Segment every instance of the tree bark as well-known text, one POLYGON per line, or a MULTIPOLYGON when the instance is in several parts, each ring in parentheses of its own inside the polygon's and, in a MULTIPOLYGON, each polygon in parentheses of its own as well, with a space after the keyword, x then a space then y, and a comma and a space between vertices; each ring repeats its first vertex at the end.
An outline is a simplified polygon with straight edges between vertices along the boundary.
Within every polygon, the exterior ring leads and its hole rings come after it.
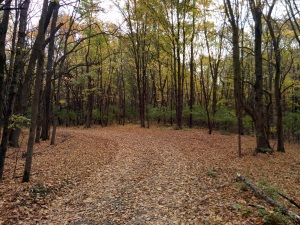
MULTIPOLYGON (((2 19, 0 26, 0 124, 1 126, 2 117, 3 115, 2 114, 4 107, 5 98, 4 87, 5 76, 6 58, 5 48, 6 42, 6 36, 8 27, 10 11, 8 10, 6 10, 3 12, 2 19)), ((4 4, 8 7, 10 7, 11 1, 13 0, 6 0, 4 4)), ((1 131, 1 127, 0 126, 0 131, 1 131)))
MULTIPOLYGON (((50 1, 49 8, 48 6, 48 0, 44 0, 43 5, 42 11, 39 23, 38 33, 37 36, 32 54, 37 54, 35 57, 31 57, 33 66, 37 63, 32 59, 38 59, 34 87, 33 99, 32 103, 31 112, 31 120, 30 131, 27 146, 27 151, 25 164, 22 182, 29 182, 30 178, 32 161, 33 149, 34 142, 35 136, 37 113, 38 115, 39 98, 40 90, 42 83, 41 84, 44 65, 44 49, 43 45, 45 40, 45 32, 50 20, 52 13, 53 9, 50 5, 54 3, 50 1), (48 12, 51 11, 51 13, 48 12)), ((27 73, 33 72, 34 68, 28 68, 27 73)), ((32 77, 33 74, 26 74, 32 77)))
POLYGON ((228 18, 231 25, 232 31, 232 45, 233 45, 232 49, 233 53, 232 55, 233 59, 234 81, 234 89, 235 105, 235 109, 238 120, 238 153, 239 157, 242 157, 241 140, 241 136, 243 132, 242 125, 243 124, 242 119, 242 97, 241 76, 241 64, 240 60, 239 39, 239 32, 238 21, 234 15, 230 0, 224 0, 225 10, 228 18))
POLYGON ((46 78, 46 82, 44 92, 44 99, 43 104, 44 102, 43 113, 42 131, 41 136, 42 140, 49 140, 50 136, 50 125, 51 121, 50 117, 51 107, 50 108, 51 100, 51 80, 54 72, 53 69, 54 46, 55 30, 58 16, 59 6, 58 4, 53 11, 53 16, 51 24, 50 43, 49 41, 48 52, 47 65, 46 78))
POLYGON ((206 87, 205 89, 204 77, 204 73, 203 60, 201 57, 200 64, 201 68, 200 77, 200 86, 202 86, 202 90, 204 99, 205 108, 207 116, 207 120, 209 132, 209 134, 212 134, 212 125, 211 121, 210 116, 208 105, 208 101, 209 101, 207 94, 206 87))
MULTIPOLYGON (((36 63, 39 57, 39 52, 40 44, 37 37, 34 43, 32 50, 26 72, 24 80, 22 84, 20 84, 19 91, 18 95, 16 100, 17 102, 15 109, 16 114, 24 115, 28 109, 29 99, 31 91, 30 92, 31 86, 31 84, 36 66, 36 63)), ((43 23, 41 34, 45 35, 46 28, 48 27, 52 13, 54 9, 58 3, 55 1, 50 1, 49 6, 50 7, 47 6, 46 12, 42 11, 42 13, 44 13, 43 17, 45 17, 45 21, 43 23)), ((16 128, 12 133, 16 133, 11 136, 17 139, 13 140, 12 139, 12 143, 18 143, 19 138, 21 130, 16 128)), ((44 43, 45 42, 41 43, 42 47, 44 47, 44 43)))
POLYGON ((259 0, 257 5, 254 0, 249 0, 250 5, 253 17, 255 24, 254 28, 255 32, 255 44, 254 48, 255 62, 255 78, 254 91, 255 89, 254 121, 256 133, 256 145, 255 154, 262 152, 264 153, 272 150, 271 149, 268 138, 266 133, 264 121, 265 117, 264 113, 263 92, 263 72, 262 49, 262 10, 263 6, 259 0))
POLYGON ((27 23, 28 10, 30 2, 31 1, 27 0, 24 4, 20 14, 19 31, 17 45, 16 49, 16 53, 13 72, 9 89, 8 99, 6 108, 5 113, 5 117, 2 136, 1 142, 0 153, 0 180, 4 179, 3 178, 3 173, 6 154, 8 144, 9 134, 9 129, 8 129, 10 122, 10 118, 13 113, 14 104, 16 95, 18 90, 18 81, 21 74, 24 66, 23 57, 23 49, 25 41, 26 33, 25 34, 27 23))
POLYGON ((273 0, 272 4, 270 7, 266 20, 272 40, 272 42, 275 54, 275 78, 274 82, 276 107, 277 120, 276 122, 277 144, 277 151, 284 152, 285 152, 284 144, 283 129, 283 118, 282 120, 283 114, 282 110, 281 97, 281 51, 279 46, 280 44, 280 34, 276 37, 273 26, 271 21, 272 19, 271 14, 275 5, 276 1, 274 0, 273 0))
MULTIPOLYGON (((195 87, 194 80, 195 64, 194 59, 194 45, 195 27, 195 10, 193 10, 192 25, 192 33, 190 47, 190 92, 189 107, 190 111, 189 120, 189 127, 192 128, 193 126, 193 106, 195 102, 195 95, 194 91, 195 87)), ((195 7, 195 0, 193 0, 193 7, 195 7)))

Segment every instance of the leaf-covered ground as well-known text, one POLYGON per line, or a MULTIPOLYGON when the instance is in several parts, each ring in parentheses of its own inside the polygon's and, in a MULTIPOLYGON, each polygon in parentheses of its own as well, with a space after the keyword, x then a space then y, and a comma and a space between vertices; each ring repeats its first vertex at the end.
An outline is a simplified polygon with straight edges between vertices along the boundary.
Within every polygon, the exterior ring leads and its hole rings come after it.
MULTIPOLYGON (((228 224, 263 224, 263 213, 276 214, 265 202, 257 197, 244 185, 236 180, 236 173, 239 172, 270 194, 280 191, 297 202, 300 202, 300 145, 287 144, 286 153, 275 153, 271 155, 262 155, 252 156, 252 151, 255 145, 253 137, 243 136, 243 156, 240 160, 237 155, 237 135, 222 135, 216 131, 210 136, 206 130, 191 129, 185 130, 175 130, 171 128, 159 128, 143 129, 134 124, 125 126, 96 127, 90 129, 76 128, 59 128, 58 139, 56 147, 50 147, 46 141, 36 145, 32 171, 32 179, 30 183, 20 183, 25 159, 20 157, 25 150, 25 142, 20 149, 9 149, 4 180, 0 185, 0 224, 68 224, 72 225, 89 224, 140 224, 228 224), (262 205, 266 210, 259 210, 249 205, 262 205)), ((298 214, 298 209, 279 197, 278 200, 298 214)))

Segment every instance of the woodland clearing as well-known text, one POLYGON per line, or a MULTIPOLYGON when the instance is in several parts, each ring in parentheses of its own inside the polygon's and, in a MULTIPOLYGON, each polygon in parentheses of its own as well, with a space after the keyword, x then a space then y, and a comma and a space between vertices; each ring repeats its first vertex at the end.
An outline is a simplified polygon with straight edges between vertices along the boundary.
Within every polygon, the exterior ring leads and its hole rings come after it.
MULTIPOLYGON (((236 135, 222 135, 216 130, 210 136, 206 130, 196 129, 175 130, 174 128, 158 127, 147 129, 135 125, 115 126, 106 127, 95 126, 89 129, 81 128, 59 128, 57 144, 53 148, 47 141, 35 145, 31 182, 27 183, 20 183, 25 159, 20 157, 27 148, 24 140, 20 149, 9 149, 5 167, 4 180, 0 185, 0 224, 70 224, 74 225, 85 224, 189 224, 263 224, 271 216, 276 214, 275 210, 264 201, 255 196, 252 191, 236 179, 236 173, 242 174, 268 193, 273 194, 277 191, 300 203, 300 145, 286 143, 286 153, 262 154, 252 155, 255 144, 254 136, 242 136, 243 157, 238 159, 236 135), (255 208, 260 205, 264 210, 255 208)), ((300 210, 283 199, 278 199, 284 205, 299 214, 300 210)))

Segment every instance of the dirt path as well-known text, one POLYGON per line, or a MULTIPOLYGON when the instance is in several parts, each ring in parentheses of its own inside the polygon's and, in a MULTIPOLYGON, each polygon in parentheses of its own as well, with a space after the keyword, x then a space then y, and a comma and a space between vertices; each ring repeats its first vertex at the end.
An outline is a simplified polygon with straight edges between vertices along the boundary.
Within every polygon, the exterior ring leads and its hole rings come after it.
MULTIPOLYGON (((6 224, 56 224, 82 225, 86 224, 115 225, 124 224, 133 225, 210 224, 242 225, 262 224, 262 218, 257 210, 248 206, 249 203, 267 206, 264 202, 256 198, 251 191, 243 191, 242 184, 235 181, 236 173, 239 172, 258 183, 262 181, 274 185, 290 197, 299 202, 300 184, 300 163, 299 145, 288 145, 286 154, 276 153, 272 155, 265 155, 251 156, 255 140, 251 137, 243 137, 243 148, 244 158, 238 159, 236 151, 236 135, 222 135, 217 132, 209 136, 205 130, 194 129, 177 131, 171 128, 160 128, 142 129, 135 125, 126 126, 96 127, 89 129, 67 128, 60 128, 59 133, 70 137, 64 142, 59 144, 53 149, 42 151, 38 148, 34 160, 34 175, 30 184, 22 184, 13 180, 8 180, 0 185, 3 202, 0 198, 0 224, 2 217, 6 224), (46 197, 41 196, 45 191, 46 197)), ((9 162, 13 165, 13 157, 9 162)))
MULTIPOLYGON (((180 136, 174 135, 170 132, 142 130, 125 130, 105 129, 98 133, 99 137, 111 140, 118 144, 118 152, 113 161, 98 170, 83 184, 76 188, 66 197, 55 201, 50 213, 51 217, 44 223, 67 224, 163 224, 200 224, 207 221, 221 222, 222 214, 217 215, 214 209, 218 207, 217 203, 212 209, 207 203, 212 196, 210 194, 215 187, 211 187, 205 180, 201 179, 204 171, 199 171, 183 153, 183 147, 179 141, 180 136)), ((213 197, 210 202, 214 204, 215 199, 213 197)), ((91 136, 95 135, 92 130, 91 136)), ((206 169, 204 164, 202 169, 206 169)), ((80 135, 81 131, 76 135, 80 135)))

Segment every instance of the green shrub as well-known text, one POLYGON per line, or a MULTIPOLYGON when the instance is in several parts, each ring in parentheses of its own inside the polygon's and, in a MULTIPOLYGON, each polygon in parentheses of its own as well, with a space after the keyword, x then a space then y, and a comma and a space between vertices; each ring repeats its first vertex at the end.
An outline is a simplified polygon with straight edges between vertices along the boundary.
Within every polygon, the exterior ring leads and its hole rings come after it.
POLYGON ((76 112, 72 110, 63 109, 59 111, 58 114, 58 118, 64 123, 69 120, 76 120, 77 116, 77 113, 76 112))
POLYGON ((290 112, 286 114, 285 114, 283 118, 283 123, 284 129, 286 133, 292 133, 290 134, 297 136, 295 135, 300 135, 300 113, 298 112, 290 112))
POLYGON ((12 129, 27 127, 29 127, 31 121, 30 120, 30 119, 24 116, 20 115, 13 114, 10 118, 10 123, 9 128, 12 129))
POLYGON ((277 212, 271 212, 273 213, 269 213, 264 216, 263 219, 265 225, 293 225, 293 223, 290 219, 290 218, 286 216, 281 213, 277 212))
POLYGON ((193 123, 197 125, 208 122, 207 121, 207 114, 205 108, 199 105, 194 105, 191 112, 189 107, 187 107, 183 108, 183 119, 187 124, 191 113, 193 116, 193 123))
POLYGON ((101 114, 99 109, 94 109, 92 112, 92 116, 93 120, 100 120, 101 118, 101 114))
POLYGON ((217 111, 214 116, 214 123, 218 125, 219 129, 227 131, 230 127, 231 129, 229 130, 231 130, 236 128, 237 120, 235 113, 226 106, 221 106, 217 111))
POLYGON ((175 110, 171 110, 166 107, 152 107, 152 109, 149 105, 149 116, 151 120, 164 120, 169 121, 171 118, 172 117, 174 118, 176 114, 176 112, 175 110))

